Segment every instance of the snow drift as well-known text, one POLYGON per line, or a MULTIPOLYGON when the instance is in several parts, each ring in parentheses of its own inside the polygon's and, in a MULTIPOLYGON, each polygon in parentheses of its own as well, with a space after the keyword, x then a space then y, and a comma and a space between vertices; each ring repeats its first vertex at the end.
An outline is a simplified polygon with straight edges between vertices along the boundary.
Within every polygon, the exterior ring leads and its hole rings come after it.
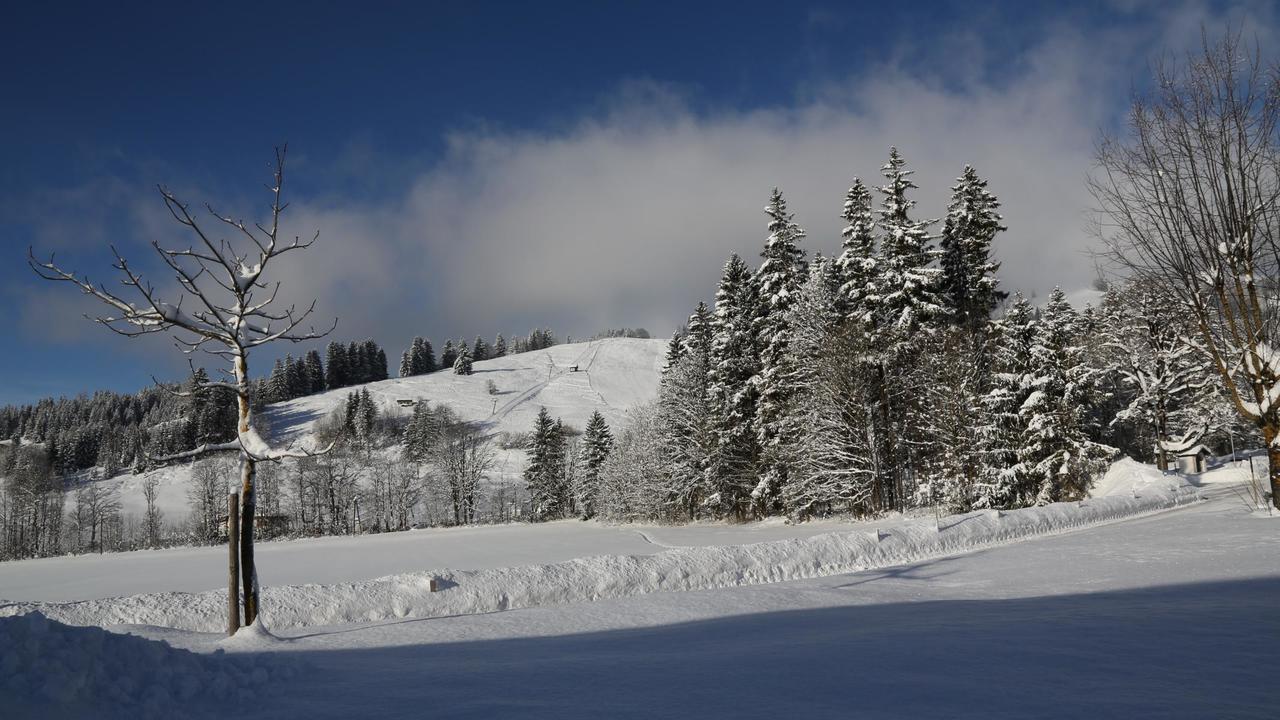
MULTIPOLYGON (((276 629, 477 613, 620 597, 647 593, 710 589, 803 579, 898 565, 1038 536, 1048 535, 1175 508, 1195 501, 1200 494, 1178 477, 1165 477, 1136 463, 1118 463, 1109 476, 1112 494, 1082 501, 1009 511, 979 511, 966 514, 886 525, 879 529, 835 532, 804 538, 732 546, 675 548, 652 555, 588 557, 561 563, 469 571, 450 570, 395 575, 365 582, 271 587, 263 588, 262 605, 266 623, 276 629), (442 591, 430 592, 431 577, 440 578, 442 591)), ((0 605, 0 616, 37 611, 69 624, 143 624, 211 632, 224 628, 225 591, 199 593, 158 593, 66 603, 30 602, 0 605)))
POLYGON ((190 717, 195 706, 228 711, 252 700, 267 684, 293 675, 292 664, 275 660, 269 664, 253 654, 200 654, 171 647, 165 643, 90 627, 75 627, 49 620, 38 612, 0 619, 0 705, 6 718, 31 717, 157 718, 190 717))

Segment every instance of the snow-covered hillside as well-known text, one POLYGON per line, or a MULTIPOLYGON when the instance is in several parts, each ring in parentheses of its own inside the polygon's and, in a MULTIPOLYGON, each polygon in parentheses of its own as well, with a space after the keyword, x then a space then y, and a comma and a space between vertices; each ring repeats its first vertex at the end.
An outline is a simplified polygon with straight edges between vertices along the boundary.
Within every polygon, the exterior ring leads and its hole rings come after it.
POLYGON ((315 424, 341 405, 351 391, 367 388, 382 414, 389 416, 410 415, 413 409, 400 406, 401 399, 450 405, 463 420, 485 422, 493 433, 529 431, 541 406, 570 426, 581 429, 593 411, 599 411, 612 426, 623 422, 627 409, 655 398, 667 341, 651 339, 613 338, 558 346, 474 363, 474 373, 468 377, 444 370, 426 375, 386 380, 352 388, 343 388, 274 405, 266 411, 274 441, 296 445, 310 433, 315 424), (497 386, 497 394, 490 395, 486 386, 490 380, 497 386))
MULTIPOLYGON (((410 400, 449 405, 463 420, 481 422, 492 435, 529 432, 541 406, 570 426, 581 429, 594 411, 599 411, 614 428, 624 423, 630 407, 655 399, 667 341, 659 339, 611 338, 556 346, 475 363, 472 376, 456 375, 450 370, 338 389, 270 406, 265 412, 274 442, 291 445, 304 444, 317 424, 342 405, 349 393, 367 388, 382 414, 393 417, 412 414, 412 407, 402 407, 399 401, 410 400), (490 380, 498 387, 494 396, 487 389, 490 380)), ((175 465, 136 475, 126 473, 103 482, 118 490, 123 514, 141 517, 145 507, 141 489, 149 476, 158 478, 158 504, 168 521, 178 521, 188 514, 189 465, 175 465)), ((524 466, 522 451, 500 451, 497 468, 510 477, 517 477, 524 466)))

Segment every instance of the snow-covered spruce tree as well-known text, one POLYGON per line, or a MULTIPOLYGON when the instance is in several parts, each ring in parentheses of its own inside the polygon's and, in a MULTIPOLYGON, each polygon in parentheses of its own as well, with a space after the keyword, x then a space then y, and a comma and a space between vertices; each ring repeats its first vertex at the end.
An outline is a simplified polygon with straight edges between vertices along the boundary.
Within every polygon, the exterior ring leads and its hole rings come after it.
POLYGON ((331 390, 340 388, 349 385, 346 349, 341 343, 331 342, 326 346, 325 375, 325 388, 331 390))
POLYGON ((417 374, 425 374, 434 372, 439 368, 437 364, 432 344, 428 339, 422 338, 415 338, 416 341, 415 346, 415 367, 417 370, 417 374))
POLYGON ((759 446, 755 430, 755 421, 758 392, 752 380, 759 372, 759 351, 754 326, 759 304, 756 286, 750 270, 735 253, 726 264, 717 293, 714 313, 708 394, 712 409, 712 431, 715 436, 715 448, 707 468, 708 486, 712 494, 705 502, 716 509, 719 516, 747 517, 750 512, 750 493, 757 484, 757 466, 759 446))
POLYGON ((411 346, 402 353, 399 369, 399 377, 409 377, 415 374, 414 369, 414 358, 411 346))
POLYGON ((978 476, 984 465, 980 433, 987 422, 982 401, 992 386, 990 313, 1008 295, 1000 290, 996 274, 1000 265, 992 259, 992 241, 1004 228, 996 210, 1000 205, 971 166, 966 166, 953 191, 941 237, 941 290, 952 324, 924 337, 927 351, 920 353, 922 377, 928 380, 922 384, 924 444, 917 453, 921 472, 916 499, 920 504, 943 505, 952 512, 965 512, 972 508, 978 476))
POLYGON ((442 349, 440 360, 440 368, 452 368, 457 358, 458 352, 452 340, 446 340, 442 349))
POLYGON ((453 373, 460 375, 471 375, 473 371, 472 365, 473 359, 469 349, 465 344, 461 346, 458 352, 453 365, 453 373))
POLYGON ((667 344, 663 368, 664 373, 668 371, 675 366, 680 359, 684 351, 683 340, 683 331, 677 330, 667 344))
POLYGON ((656 412, 663 459, 668 465, 663 477, 668 481, 661 489, 660 496, 653 498, 656 505, 664 508, 664 519, 693 519, 710 493, 707 488, 706 473, 715 442, 709 398, 709 376, 712 341, 712 315, 705 303, 700 303, 689 319, 681 344, 683 350, 662 376, 656 412))
POLYGON ((123 285, 139 296, 133 303, 80 275, 63 270, 52 260, 38 261, 29 253, 29 265, 44 278, 71 283, 111 308, 111 313, 97 321, 125 336, 170 332, 187 354, 203 351, 229 363, 231 381, 215 384, 235 390, 238 406, 237 437, 234 441, 201 446, 171 458, 154 458, 158 461, 195 457, 218 451, 239 451, 241 487, 241 560, 244 623, 253 623, 259 613, 259 595, 254 550, 256 467, 260 461, 278 461, 285 457, 315 454, 272 449, 258 434, 252 423, 248 356, 252 350, 275 341, 301 342, 322 337, 329 332, 299 331, 314 308, 314 302, 304 311, 273 309, 275 294, 266 282, 267 270, 278 256, 311 246, 318 235, 307 241, 279 242, 279 221, 285 206, 282 197, 286 150, 282 147, 276 153, 269 220, 263 224, 247 223, 209 210, 212 216, 232 230, 241 243, 215 240, 200 221, 167 188, 159 188, 166 207, 174 219, 193 233, 197 241, 189 248, 171 249, 152 243, 159 257, 176 276, 179 297, 167 300, 117 252, 115 268, 122 274, 123 285))
POLYGON ((528 450, 528 460, 524 476, 531 504, 531 515, 534 520, 546 520, 560 518, 568 511, 570 503, 569 493, 564 483, 563 442, 561 427, 543 407, 536 418, 528 450))
POLYGON ((491 351, 489 346, 485 340, 478 335, 473 342, 472 356, 473 360, 478 361, 488 360, 491 356, 491 351))
POLYGON ((1089 371, 1082 361, 1083 351, 1076 338, 1077 316, 1060 289, 1055 288, 1043 310, 1041 321, 1031 353, 1030 394, 1019 411, 1025 425, 1017 470, 1025 480, 1028 494, 1034 491, 1034 502, 1041 504, 1085 497, 1096 475, 1105 470, 1112 451, 1089 440, 1084 432, 1083 375, 1089 371))
POLYGON ((1008 295, 999 289, 996 275, 1000 265, 992 259, 992 243, 997 234, 1006 229, 998 212, 999 202, 987 189, 987 182, 979 177, 972 167, 967 165, 954 187, 941 235, 941 293, 948 305, 954 323, 981 329, 985 326, 992 312, 1008 295))
POLYGON ((796 244, 806 235, 788 211, 782 193, 775 188, 765 211, 769 218, 767 229, 769 233, 761 254, 763 261, 755 276, 759 301, 754 330, 761 352, 759 373, 753 380, 759 397, 755 427, 760 448, 759 479, 752 491, 753 512, 759 517, 779 510, 779 495, 787 479, 787 454, 782 446, 787 433, 787 409, 792 386, 786 376, 793 371, 788 314, 807 271, 804 252, 796 244))
POLYGON ((841 303, 842 277, 836 262, 817 257, 788 314, 792 334, 790 351, 795 359, 785 380, 788 384, 787 429, 782 447, 788 456, 789 479, 782 489, 783 506, 788 515, 800 520, 840 512, 867 512, 875 477, 873 470, 873 445, 869 442, 866 367, 859 362, 861 335, 848 331, 841 303))
MULTIPOLYGON (((889 160, 882 170, 887 183, 878 189, 883 197, 876 224, 880 231, 876 263, 845 279, 844 293, 849 318, 857 324, 851 330, 864 336, 864 358, 873 382, 872 406, 876 409, 876 426, 870 429, 880 447, 876 453, 877 480, 873 502, 879 509, 902 509, 908 494, 907 482, 919 470, 920 456, 929 446, 925 430, 926 411, 921 390, 929 380, 921 375, 921 348, 933 340, 945 316, 945 306, 938 292, 940 270, 932 266, 937 257, 928 228, 934 221, 915 221, 909 214, 915 203, 906 194, 916 187, 895 147, 891 148, 889 160)), ((851 224, 846 229, 841 268, 846 269, 868 243, 867 198, 854 187, 847 197, 845 214, 851 224)))
POLYGON ((983 419, 978 429, 979 472, 972 493, 973 505, 980 508, 1011 508, 1025 506, 1034 502, 1034 494, 1018 467, 1018 454, 1025 432, 1026 419, 1019 413, 1032 391, 1032 355, 1039 329, 1036 311, 1021 293, 1017 293, 1005 315, 992 326, 991 386, 981 401, 983 419))
POLYGON ((307 395, 323 392, 325 388, 324 371, 323 365, 318 351, 314 350, 309 350, 306 355, 304 362, 307 395))
POLYGON ((493 357, 495 358, 504 357, 508 352, 507 342, 503 335, 500 332, 496 337, 493 344, 493 357))
POLYGON ((847 193, 841 217, 846 222, 842 232, 842 251, 835 261, 841 283, 838 302, 853 328, 860 331, 872 329, 877 315, 880 292, 878 262, 875 246, 875 223, 872 207, 872 196, 860 179, 856 178, 847 193))
POLYGON ((600 477, 603 466, 608 457, 613 445, 613 436, 604 418, 598 411, 594 411, 589 419, 585 429, 580 452, 580 472, 577 485, 577 504, 580 516, 588 520, 598 513, 600 489, 600 477))

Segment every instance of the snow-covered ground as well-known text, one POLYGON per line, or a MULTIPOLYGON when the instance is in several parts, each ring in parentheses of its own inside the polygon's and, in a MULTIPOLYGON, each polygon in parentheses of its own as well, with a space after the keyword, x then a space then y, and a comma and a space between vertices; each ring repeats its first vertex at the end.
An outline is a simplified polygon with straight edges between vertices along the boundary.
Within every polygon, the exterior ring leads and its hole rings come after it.
MULTIPOLYGON (((665 528, 564 523, 403 533, 422 547, 447 548, 439 556, 476 561, 447 573, 443 592, 424 593, 420 574, 377 581, 281 587, 264 564, 264 613, 279 640, 259 631, 226 641, 217 633, 190 632, 220 594, 139 598, 72 604, 0 603, 0 615, 34 609, 75 622, 146 621, 146 625, 112 627, 203 654, 219 650, 272 681, 262 692, 249 681, 243 701, 214 692, 174 705, 190 716, 221 714, 230 706, 244 717, 310 716, 761 717, 1272 717, 1280 695, 1268 682, 1280 632, 1273 601, 1280 586, 1280 522, 1253 516, 1235 485, 1248 466, 1219 468, 1198 479, 1201 494, 1136 462, 1122 461, 1099 486, 1100 496, 1083 503, 1007 512, 841 526, 769 524, 665 528), (505 549, 513 559, 546 556, 521 567, 487 565, 505 549), (594 559, 555 562, 555 554, 594 559)), ((329 539, 299 542, 289 565, 324 576, 327 566, 356 564, 355 554, 334 563, 329 539)), ((51 707, 75 716, 77 707, 8 688, 0 674, 0 705, 47 717, 51 707)), ((161 575, 186 561, 163 553, 128 553, 117 574, 161 575)), ((161 713, 165 703, 141 692, 104 698, 81 716, 131 716, 145 697, 161 713)), ((353 539, 347 552, 412 557, 378 542, 411 542, 390 536, 353 539)), ((28 576, 30 599, 55 600, 65 589, 54 585, 41 597, 34 574, 28 576)), ((219 664, 192 671, 216 678, 241 677, 219 664)), ((75 629, 53 624, 54 634, 82 643, 75 629)), ((11 618, 0 618, 0 633, 17 634, 11 618)), ((0 595, 7 595, 13 576, 0 575, 0 595)), ((68 573, 50 558, 48 578, 68 573)), ((164 687, 176 693, 185 686, 166 675, 164 687)), ((162 645, 150 657, 167 658, 162 645)))
MULTIPOLYGON (((659 339, 612 338, 564 345, 474 363, 474 374, 464 377, 447 370, 406 378, 398 378, 316 394, 271 406, 265 411, 273 442, 296 446, 307 442, 316 424, 342 405, 351 391, 367 388, 382 414, 392 417, 410 415, 413 409, 400 406, 400 399, 449 405, 464 420, 484 423, 489 434, 528 433, 541 406, 570 426, 582 430, 593 411, 599 411, 612 428, 623 425, 629 409, 656 397, 667 341, 659 339), (487 385, 491 379, 498 388, 497 395, 490 395, 487 385)), ((149 476, 157 478, 157 503, 167 522, 180 522, 188 516, 190 465, 179 464, 136 475, 127 473, 101 481, 107 489, 117 489, 123 514, 141 517, 146 509, 142 489, 149 476)), ((525 462, 523 450, 498 451, 494 473, 518 479, 525 462)))

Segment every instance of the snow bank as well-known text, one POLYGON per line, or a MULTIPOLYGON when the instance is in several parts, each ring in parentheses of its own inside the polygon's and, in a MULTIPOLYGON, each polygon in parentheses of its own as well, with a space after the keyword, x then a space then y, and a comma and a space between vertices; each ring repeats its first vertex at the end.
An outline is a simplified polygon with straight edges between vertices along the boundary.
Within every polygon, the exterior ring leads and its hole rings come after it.
POLYGON ((174 648, 165 643, 90 627, 76 627, 49 620, 39 613, 0 618, 0 707, 5 717, 91 717, 95 718, 190 717, 193 707, 216 708, 230 712, 255 697, 267 684, 293 674, 290 664, 274 661, 269 665, 260 657, 252 655, 228 655, 220 651, 208 656, 174 648))
MULTIPOLYGON (((1199 493, 1179 478, 1162 476, 1150 470, 1130 477, 1124 492, 1082 501, 1009 511, 981 511, 934 520, 925 519, 869 530, 834 532, 803 538, 731 546, 675 548, 651 555, 590 557, 560 563, 497 569, 402 574, 358 583, 265 587, 262 600, 263 614, 272 628, 281 629, 416 617, 436 617, 585 601, 650 593, 722 588, 825 576, 903 564, 1019 540, 1058 533, 1175 508, 1196 501, 1199 493), (431 577, 441 579, 442 591, 430 593, 431 577)), ((15 603, 0 606, 0 615, 37 610, 65 622, 77 624, 145 624, 213 632, 223 628, 224 592, 162 593, 68 603, 15 603)))

